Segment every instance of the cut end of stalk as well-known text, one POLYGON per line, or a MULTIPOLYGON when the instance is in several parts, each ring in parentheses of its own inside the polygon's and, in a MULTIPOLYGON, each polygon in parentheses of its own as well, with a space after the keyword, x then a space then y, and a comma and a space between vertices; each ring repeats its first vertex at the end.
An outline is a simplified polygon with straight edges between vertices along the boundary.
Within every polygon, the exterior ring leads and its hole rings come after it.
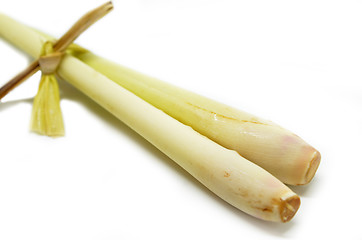
MULTIPOLYGON (((321 159, 321 155, 319 151, 315 150, 316 151, 312 154, 312 158, 310 162, 309 167, 306 173, 305 178, 305 184, 309 183, 313 178, 319 166, 321 159)), ((302 183, 301 185, 303 185, 302 183)))
POLYGON ((282 222, 287 222, 291 220, 294 216, 298 210, 300 206, 301 200, 300 202, 300 197, 297 195, 293 195, 288 197, 287 196, 284 200, 282 197, 281 201, 280 210, 280 215, 282 222))

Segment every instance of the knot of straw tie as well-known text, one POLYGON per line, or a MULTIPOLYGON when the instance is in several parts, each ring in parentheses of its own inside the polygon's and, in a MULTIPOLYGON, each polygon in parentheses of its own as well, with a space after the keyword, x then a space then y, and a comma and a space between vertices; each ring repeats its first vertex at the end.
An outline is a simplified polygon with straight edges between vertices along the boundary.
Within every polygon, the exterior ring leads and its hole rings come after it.
POLYGON ((55 73, 61 61, 63 54, 62 52, 54 52, 54 51, 53 43, 49 41, 46 42, 45 42, 42 48, 41 56, 39 57, 38 61, 40 68, 41 72, 46 75, 55 73))

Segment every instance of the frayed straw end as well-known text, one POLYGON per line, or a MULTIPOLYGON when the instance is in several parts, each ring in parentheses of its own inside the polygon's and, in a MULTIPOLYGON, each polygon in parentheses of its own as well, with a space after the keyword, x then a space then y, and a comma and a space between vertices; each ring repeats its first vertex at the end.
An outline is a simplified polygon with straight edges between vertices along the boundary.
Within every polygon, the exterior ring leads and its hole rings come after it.
POLYGON ((43 75, 41 79, 39 87, 38 92, 34 99, 32 112, 30 129, 34 132, 43 135, 54 137, 64 136, 64 127, 62 115, 60 106, 59 89, 57 81, 53 75, 43 75))

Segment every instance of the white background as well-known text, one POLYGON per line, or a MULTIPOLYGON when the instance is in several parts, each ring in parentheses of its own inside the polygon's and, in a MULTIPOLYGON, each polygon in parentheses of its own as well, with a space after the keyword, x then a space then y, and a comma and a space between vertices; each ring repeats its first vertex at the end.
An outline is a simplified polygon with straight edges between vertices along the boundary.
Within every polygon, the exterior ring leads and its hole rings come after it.
MULTIPOLYGON (((66 130, 66 137, 53 139, 30 133, 28 129, 33 95, 37 92, 38 74, 6 97, 0 105, 0 239, 74 240, 157 239, 325 239, 331 238, 362 239, 361 226, 362 140, 362 1, 308 0, 304 1, 258 0, 251 1, 213 0, 120 0, 113 3, 116 9, 80 37, 76 42, 97 53, 124 65, 273 121, 295 132, 319 150, 322 154, 322 162, 314 180, 307 186, 291 188, 301 196, 302 205, 294 219, 286 224, 270 223, 255 219, 230 206, 209 191, 168 158, 122 123, 70 85, 61 82, 62 107, 66 130)), ((30 25, 59 37, 85 12, 101 4, 101 0, 84 1, 66 0, 58 1, 40 0, 24 1, 0 1, 0 11, 30 25)), ((0 40, 0 85, 4 83, 27 65, 27 57, 0 40)))

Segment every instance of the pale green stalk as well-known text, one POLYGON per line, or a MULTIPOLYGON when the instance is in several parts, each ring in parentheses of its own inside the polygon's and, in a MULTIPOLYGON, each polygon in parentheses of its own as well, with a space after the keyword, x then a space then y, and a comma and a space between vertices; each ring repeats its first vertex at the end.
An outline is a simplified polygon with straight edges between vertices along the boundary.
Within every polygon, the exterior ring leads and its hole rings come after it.
MULTIPOLYGON (((64 79, 83 92, 133 129, 167 155, 217 195, 237 208, 256 217, 269 221, 282 222, 289 221, 295 214, 300 204, 300 198, 275 177, 260 167, 247 160, 234 151, 225 148, 195 131, 190 127, 181 123, 138 97, 74 57, 66 54, 59 67, 57 73, 64 79)), ((24 51, 35 54, 39 54, 43 39, 35 32, 21 24, 0 14, 0 35, 24 51)))
POLYGON ((230 107, 212 100, 132 70, 114 63, 85 50, 73 50, 74 56, 119 84, 176 119, 189 126, 223 146, 229 149, 235 150, 244 157, 264 168, 286 184, 299 185, 309 183, 315 174, 321 159, 320 153, 298 136, 274 123, 265 120, 248 113, 230 107))
MULTIPOLYGON (((192 127, 197 131, 223 146, 236 151, 244 157, 264 168, 285 183, 293 185, 301 185, 309 183, 313 178, 321 160, 321 156, 319 152, 294 133, 275 124, 250 114, 230 107, 212 100, 140 73, 107 60, 92 53, 82 48, 73 46, 71 53, 85 63, 143 99, 183 123, 192 127)), ((45 34, 39 33, 39 37, 51 38, 45 34)), ((34 56, 30 48, 29 53, 34 56)))

